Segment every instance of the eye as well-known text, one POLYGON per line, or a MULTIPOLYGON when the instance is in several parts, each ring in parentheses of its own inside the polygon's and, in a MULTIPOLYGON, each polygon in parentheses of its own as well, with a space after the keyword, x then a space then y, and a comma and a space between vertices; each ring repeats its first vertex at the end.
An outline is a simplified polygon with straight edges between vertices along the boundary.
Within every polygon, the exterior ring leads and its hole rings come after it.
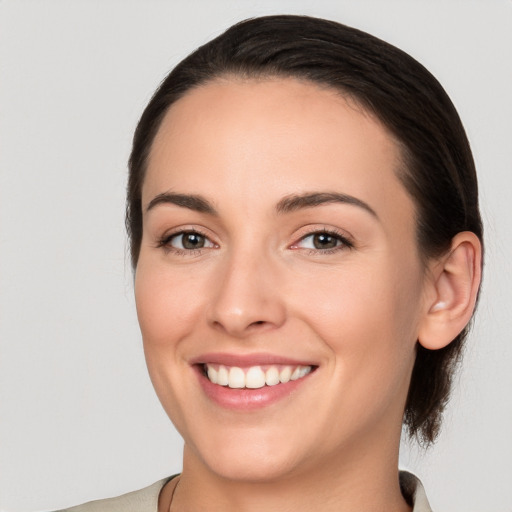
POLYGON ((328 231, 317 231, 319 232, 312 233, 300 239, 292 248, 296 248, 307 249, 317 251, 325 251, 327 252, 344 248, 349 248, 353 246, 345 237, 340 234, 328 231))
POLYGON ((206 248, 215 247, 215 244, 204 235, 195 231, 183 231, 167 237, 161 241, 160 245, 183 251, 191 251, 206 248))

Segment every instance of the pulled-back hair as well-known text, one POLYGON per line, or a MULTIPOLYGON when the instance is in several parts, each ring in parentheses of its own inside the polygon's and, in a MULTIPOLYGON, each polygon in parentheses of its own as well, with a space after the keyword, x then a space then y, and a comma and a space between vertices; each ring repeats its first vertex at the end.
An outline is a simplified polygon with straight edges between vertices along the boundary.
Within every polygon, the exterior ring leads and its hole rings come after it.
MULTIPOLYGON (((431 73, 405 52, 367 33, 335 22, 305 16, 281 15, 251 19, 238 23, 216 38, 196 50, 177 65, 161 84, 143 113, 135 132, 129 166, 126 224, 130 240, 132 264, 136 268, 142 237, 142 216, 141 193, 149 154, 154 138, 169 107, 192 89, 219 78, 232 76, 246 78, 287 77, 301 79, 332 88, 349 97, 378 118, 398 143, 402 164, 396 173, 415 203, 418 248, 425 261, 447 252, 454 236, 461 231, 473 231, 482 242, 482 224, 479 212, 477 182, 474 163, 466 134, 455 108, 445 91, 431 73)), ((404 422, 410 434, 426 444, 434 441, 439 432, 442 413, 448 400, 454 371, 460 358, 468 326, 448 345, 440 350, 430 351, 417 344, 417 352, 404 415, 404 422)))

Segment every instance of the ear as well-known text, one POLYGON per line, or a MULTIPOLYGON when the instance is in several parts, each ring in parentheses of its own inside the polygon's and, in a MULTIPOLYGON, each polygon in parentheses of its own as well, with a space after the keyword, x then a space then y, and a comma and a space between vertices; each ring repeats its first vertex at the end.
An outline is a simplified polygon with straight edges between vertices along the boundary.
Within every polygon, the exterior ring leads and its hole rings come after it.
POLYGON ((473 232, 461 232, 454 237, 449 251, 443 256, 432 264, 430 269, 425 297, 424 313, 419 326, 418 341, 425 348, 433 350, 443 348, 453 341, 469 322, 472 316, 475 306, 481 278, 481 272, 482 250, 480 240, 473 232))

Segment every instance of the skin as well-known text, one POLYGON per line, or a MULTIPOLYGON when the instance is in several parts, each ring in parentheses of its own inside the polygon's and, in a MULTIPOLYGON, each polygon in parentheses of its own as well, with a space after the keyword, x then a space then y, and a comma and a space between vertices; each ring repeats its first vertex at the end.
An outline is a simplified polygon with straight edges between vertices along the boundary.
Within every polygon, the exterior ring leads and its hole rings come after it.
MULTIPOLYGON (((212 82, 188 93, 170 108, 154 141, 143 189, 143 236, 135 283, 136 302, 150 376, 165 410, 185 440, 183 473, 173 499, 172 510, 311 511, 316 505, 324 511, 363 510, 367 511, 410 510, 399 491, 397 467, 402 418, 418 337, 433 298, 415 240, 414 205, 396 175, 401 158, 395 141, 378 121, 335 91, 292 79, 243 80, 234 78, 212 82), (202 354, 215 351, 236 354, 269 353, 313 362, 318 368, 287 398, 251 412, 225 409, 212 402, 203 391, 190 361, 202 354), (275 207, 287 197, 315 192, 345 194, 365 203, 374 212, 355 204, 333 202, 282 212, 275 207), (158 195, 168 193, 200 195, 216 209, 216 215, 164 202, 146 208, 158 195), (179 236, 169 241, 169 235, 195 229, 207 237, 206 247, 198 251, 178 250, 179 236), (328 229, 348 239, 352 247, 340 242, 335 250, 316 249, 309 234, 328 229)), ((160 510, 168 510, 173 482, 161 495, 160 510)))

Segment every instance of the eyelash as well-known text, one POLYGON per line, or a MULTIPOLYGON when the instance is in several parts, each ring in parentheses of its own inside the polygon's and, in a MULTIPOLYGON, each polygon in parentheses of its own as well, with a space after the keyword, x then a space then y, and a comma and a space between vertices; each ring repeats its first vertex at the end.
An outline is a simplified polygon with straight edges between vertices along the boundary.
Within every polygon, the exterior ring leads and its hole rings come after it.
POLYGON ((211 247, 203 247, 195 249, 184 249, 173 247, 171 244, 172 240, 181 236, 188 235, 197 235, 205 239, 205 244, 207 240, 213 246, 217 246, 206 234, 195 228, 196 229, 187 229, 164 235, 157 243, 157 248, 163 248, 167 254, 171 252, 179 256, 195 256, 200 255, 203 251, 203 249, 208 249, 211 247))
MULTIPOLYGON (((333 229, 324 229, 326 228, 312 231, 304 235, 296 242, 289 247, 295 250, 302 249, 307 251, 309 255, 329 255, 344 250, 351 249, 355 246, 348 238, 339 232, 333 229), (334 238, 340 243, 334 247, 326 249, 310 248, 308 249, 299 247, 298 245, 309 238, 319 235, 326 235, 334 238)), ((171 252, 179 256, 197 256, 201 254, 204 249, 208 249, 218 247, 214 242, 212 242, 206 234, 197 229, 188 229, 164 235, 157 243, 156 247, 164 249, 167 254, 171 252), (194 249, 184 249, 173 247, 171 243, 173 239, 185 235, 197 235, 203 238, 211 244, 211 246, 194 249)))
POLYGON ((316 249, 318 248, 302 249, 308 251, 308 255, 327 255, 353 248, 354 244, 346 236, 334 229, 323 228, 309 232, 303 236, 290 247, 294 250, 301 249, 298 245, 300 243, 311 237, 318 235, 326 235, 337 240, 340 244, 328 249, 316 249))

